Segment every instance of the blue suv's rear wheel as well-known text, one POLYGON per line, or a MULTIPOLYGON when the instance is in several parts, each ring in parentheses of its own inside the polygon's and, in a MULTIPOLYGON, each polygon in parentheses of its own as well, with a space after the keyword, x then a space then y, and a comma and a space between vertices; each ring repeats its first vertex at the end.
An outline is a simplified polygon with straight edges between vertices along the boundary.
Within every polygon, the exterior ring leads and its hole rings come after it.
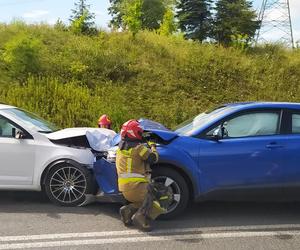
POLYGON ((169 191, 172 195, 172 200, 169 205, 166 213, 160 216, 159 218, 166 219, 172 218, 182 213, 186 208, 188 204, 189 200, 189 190, 187 184, 185 180, 177 171, 167 167, 162 167, 158 166, 153 169, 152 175, 152 179, 156 182, 162 183, 168 187, 169 191))

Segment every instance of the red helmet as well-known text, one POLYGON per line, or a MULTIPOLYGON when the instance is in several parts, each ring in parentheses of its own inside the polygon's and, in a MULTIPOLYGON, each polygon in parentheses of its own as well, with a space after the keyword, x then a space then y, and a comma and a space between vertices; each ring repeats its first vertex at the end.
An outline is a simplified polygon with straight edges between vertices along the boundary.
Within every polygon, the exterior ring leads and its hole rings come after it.
POLYGON ((142 136, 143 130, 140 126, 140 123, 136 120, 130 120, 128 121, 122 125, 121 132, 121 138, 124 139, 127 137, 127 138, 135 140, 142 140, 142 136))
POLYGON ((98 121, 98 127, 110 128, 112 123, 109 117, 105 114, 101 116, 98 121))

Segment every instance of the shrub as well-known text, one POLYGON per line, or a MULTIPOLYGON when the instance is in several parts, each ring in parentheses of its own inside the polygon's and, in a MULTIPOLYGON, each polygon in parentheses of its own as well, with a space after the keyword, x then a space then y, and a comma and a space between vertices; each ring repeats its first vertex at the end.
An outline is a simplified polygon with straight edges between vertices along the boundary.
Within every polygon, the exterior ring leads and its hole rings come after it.
POLYGON ((41 44, 39 39, 31 37, 26 34, 21 34, 16 36, 4 45, 3 60, 7 65, 14 77, 23 77, 30 73, 38 73, 40 67, 39 60, 39 51, 41 44))
POLYGON ((228 102, 260 100, 267 101, 300 101, 300 63, 299 50, 287 50, 277 45, 272 45, 244 50, 240 47, 230 48, 184 40, 181 36, 163 36, 149 31, 139 32, 134 40, 129 32, 102 32, 95 36, 75 35, 72 31, 62 30, 45 25, 26 25, 22 24, 0 25, 0 75, 0 100, 35 112, 63 127, 82 126, 95 126, 98 118, 103 112, 109 114, 114 121, 115 129, 119 129, 121 124, 128 119, 143 117, 157 120, 171 127, 215 105, 228 102))

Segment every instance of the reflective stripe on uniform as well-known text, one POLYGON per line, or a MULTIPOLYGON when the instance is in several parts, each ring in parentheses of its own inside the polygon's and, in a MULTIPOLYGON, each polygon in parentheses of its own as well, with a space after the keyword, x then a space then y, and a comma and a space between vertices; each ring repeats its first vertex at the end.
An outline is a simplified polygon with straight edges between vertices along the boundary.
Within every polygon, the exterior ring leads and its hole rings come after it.
POLYGON ((144 155, 145 155, 148 150, 146 147, 144 147, 139 154, 142 158, 144 155))
POLYGON ((121 153, 123 155, 127 157, 130 157, 131 156, 132 148, 128 150, 122 150, 118 149, 117 152, 117 153, 121 153))
POLYGON ((127 158, 127 173, 131 173, 132 171, 132 158, 127 158))
POLYGON ((153 207, 155 208, 162 213, 167 212, 165 211, 167 210, 162 207, 161 206, 159 202, 155 201, 153 201, 153 207))
POLYGON ((144 178, 138 177, 134 177, 132 178, 118 178, 118 183, 121 184, 125 184, 135 182, 145 182, 145 183, 149 182, 147 178, 143 177, 144 178))
POLYGON ((162 198, 161 196, 159 200, 166 200, 170 198, 167 196, 162 196, 162 198))
POLYGON ((141 174, 133 173, 122 173, 118 175, 120 179, 121 178, 135 178, 133 177, 138 178, 145 178, 145 176, 141 174))

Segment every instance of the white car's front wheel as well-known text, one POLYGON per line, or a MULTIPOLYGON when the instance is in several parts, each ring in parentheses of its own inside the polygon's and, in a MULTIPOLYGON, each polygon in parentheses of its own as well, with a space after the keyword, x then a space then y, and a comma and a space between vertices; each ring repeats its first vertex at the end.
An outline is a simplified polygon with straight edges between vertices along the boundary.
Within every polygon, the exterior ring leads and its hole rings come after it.
POLYGON ((50 170, 46 177, 45 184, 45 190, 47 195, 52 202, 59 205, 64 206, 76 206, 82 203, 85 198, 85 194, 89 194, 92 181, 91 174, 88 169, 80 166, 75 166, 68 163, 64 163, 54 167, 50 170))

